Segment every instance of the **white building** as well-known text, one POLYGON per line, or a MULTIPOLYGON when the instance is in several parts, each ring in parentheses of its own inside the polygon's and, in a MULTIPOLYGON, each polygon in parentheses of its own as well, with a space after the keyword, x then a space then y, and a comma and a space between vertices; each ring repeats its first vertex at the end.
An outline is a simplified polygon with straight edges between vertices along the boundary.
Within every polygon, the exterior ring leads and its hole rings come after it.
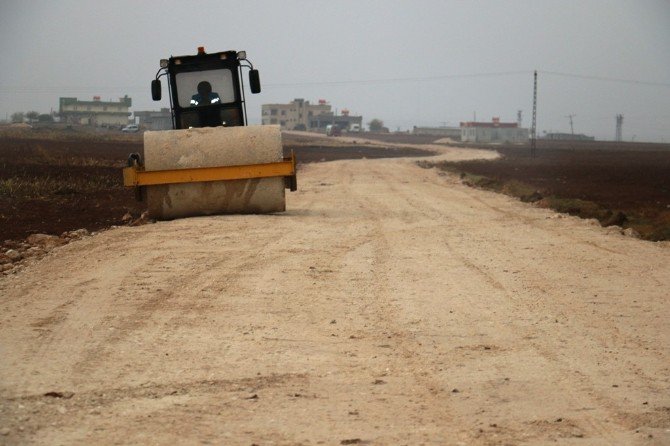
POLYGON ((172 115, 169 108, 161 108, 160 111, 135 111, 133 115, 139 125, 143 128, 149 130, 172 130, 172 115))
POLYGON ((460 122, 461 138, 462 142, 485 143, 524 143, 528 142, 529 136, 529 130, 524 128, 519 127, 518 123, 508 123, 500 122, 500 118, 494 117, 491 122, 460 122))
POLYGON ((362 116, 351 116, 348 110, 343 109, 339 115, 335 114, 332 110, 331 105, 322 99, 318 101, 318 104, 310 104, 310 102, 299 98, 287 104, 262 104, 262 125, 280 125, 282 129, 289 130, 301 130, 324 131, 328 125, 336 125, 342 130, 348 131, 354 128, 362 128, 362 116))
POLYGON ((425 135, 440 136, 455 139, 460 139, 461 135, 461 131, 460 127, 449 127, 445 126, 441 127, 420 127, 414 126, 412 133, 416 135, 425 135))
POLYGON ((61 122, 95 126, 123 126, 128 124, 130 114, 129 109, 132 104, 132 100, 126 95, 117 102, 113 101, 101 101, 100 96, 94 96, 92 101, 83 101, 70 97, 61 97, 59 101, 59 114, 61 122))

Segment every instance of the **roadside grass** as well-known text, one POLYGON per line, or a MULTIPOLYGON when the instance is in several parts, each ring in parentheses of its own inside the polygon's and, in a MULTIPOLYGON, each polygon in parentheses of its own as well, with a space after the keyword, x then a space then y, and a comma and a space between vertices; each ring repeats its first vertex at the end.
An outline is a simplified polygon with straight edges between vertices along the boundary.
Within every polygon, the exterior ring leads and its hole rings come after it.
POLYGON ((81 177, 66 176, 64 177, 54 177, 50 176, 36 177, 13 176, 8 178, 0 179, 0 197, 16 199, 30 199, 92 193, 107 190, 121 188, 118 178, 106 175, 101 176, 81 177))
POLYGON ((34 128, 19 128, 8 125, 0 125, 0 138, 19 138, 25 140, 44 139, 52 141, 86 141, 94 143, 99 142, 119 141, 120 142, 134 142, 141 141, 143 137, 142 132, 136 133, 123 133, 117 130, 74 125, 74 126, 48 124, 44 125, 37 124, 34 128))
POLYGON ((670 240, 670 210, 664 211, 657 213, 652 210, 648 212, 643 212, 636 214, 628 215, 627 226, 634 228, 644 238, 648 240, 655 241, 670 240))
POLYGON ((437 168, 459 176, 463 184, 476 188, 492 191, 514 197, 524 202, 533 203, 540 207, 553 209, 558 212, 580 217, 586 219, 597 219, 603 227, 615 225, 624 228, 631 228, 637 232, 642 239, 654 241, 670 240, 670 210, 646 209, 625 213, 609 209, 595 202, 576 198, 551 195, 546 196, 534 186, 515 179, 505 181, 465 171, 457 162, 433 162, 422 160, 416 163, 423 168, 437 168))
POLYGON ((115 159, 116 154, 105 147, 99 150, 94 142, 88 141, 82 143, 64 142, 54 147, 53 143, 43 140, 18 141, 0 140, 3 149, 0 153, 0 198, 16 200, 26 200, 39 199, 43 200, 54 199, 59 202, 67 196, 73 197, 102 191, 122 189, 121 168, 125 163, 123 159, 115 159))
POLYGON ((112 160, 101 158, 96 158, 89 156, 72 155, 67 153, 63 153, 51 151, 39 144, 36 144, 34 152, 20 160, 24 164, 37 164, 55 166, 72 166, 87 167, 110 166, 120 167, 124 165, 117 160, 112 160))

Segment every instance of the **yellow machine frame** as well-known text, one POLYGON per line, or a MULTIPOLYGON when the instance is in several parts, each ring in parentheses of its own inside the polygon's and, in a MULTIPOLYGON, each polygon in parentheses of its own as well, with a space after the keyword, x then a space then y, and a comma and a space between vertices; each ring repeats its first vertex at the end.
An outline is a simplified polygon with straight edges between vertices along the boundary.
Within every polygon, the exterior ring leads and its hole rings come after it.
POLYGON ((193 168, 150 171, 146 171, 139 161, 139 157, 129 159, 129 166, 123 169, 124 187, 137 187, 166 184, 235 180, 274 177, 285 177, 287 181, 287 187, 292 191, 296 191, 296 160, 293 151, 291 156, 280 162, 230 166, 193 168))

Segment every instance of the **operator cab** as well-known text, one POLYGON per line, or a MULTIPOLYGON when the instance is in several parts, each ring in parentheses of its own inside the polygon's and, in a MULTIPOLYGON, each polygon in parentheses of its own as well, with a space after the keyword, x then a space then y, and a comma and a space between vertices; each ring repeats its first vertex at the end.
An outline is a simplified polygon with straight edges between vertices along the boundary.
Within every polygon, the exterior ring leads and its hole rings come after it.
POLYGON ((168 80, 172 117, 173 129, 185 129, 195 127, 240 126, 247 125, 244 91, 241 72, 243 67, 250 68, 249 79, 251 93, 261 92, 258 70, 253 69, 253 65, 246 58, 246 52, 229 51, 207 54, 201 46, 197 55, 172 57, 161 60, 161 66, 151 87, 154 100, 161 100, 161 89, 160 76, 167 76, 168 80))

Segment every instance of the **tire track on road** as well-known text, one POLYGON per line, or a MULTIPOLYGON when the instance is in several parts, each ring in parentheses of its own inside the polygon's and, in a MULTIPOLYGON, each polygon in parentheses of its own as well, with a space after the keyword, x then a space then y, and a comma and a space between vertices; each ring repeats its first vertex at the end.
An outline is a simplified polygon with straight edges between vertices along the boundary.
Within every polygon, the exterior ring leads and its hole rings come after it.
MULTIPOLYGON (((579 385, 562 385, 562 394, 569 395, 574 407, 578 407, 585 400, 592 398, 592 405, 608 410, 606 417, 612 419, 620 418, 626 411, 612 399, 606 397, 597 389, 592 380, 583 374, 579 374, 579 385), (576 393, 574 388, 587 389, 576 393)), ((528 306, 525 300, 519 298, 491 274, 479 266, 467 256, 461 253, 447 241, 441 238, 440 242, 445 244, 449 253, 458 257, 459 261, 477 274, 494 289, 503 293, 507 301, 513 302, 518 309, 524 311, 528 314, 536 314, 539 308, 534 305, 528 306)), ((445 221, 444 207, 437 204, 436 195, 430 191, 408 194, 405 188, 390 186, 396 196, 401 196, 410 206, 414 208, 417 215, 422 215, 431 220, 440 221, 445 221)), ((574 367, 569 358, 562 358, 555 352, 562 350, 556 345, 550 346, 535 342, 530 343, 537 352, 560 370, 556 375, 573 376, 574 367)), ((602 439, 606 439, 611 444, 616 444, 618 440, 610 425, 602 422, 600 417, 584 416, 584 420, 588 422, 591 431, 595 431, 602 439)), ((540 337, 524 325, 520 325, 513 323, 515 332, 526 333, 524 337, 532 337, 538 339, 551 339, 544 331, 540 337)), ((497 207, 478 199, 477 201, 491 210, 505 214, 507 218, 516 218, 513 213, 504 211, 497 207)), ((489 245, 491 249, 498 251, 496 257, 503 257, 508 250, 500 251, 497 246, 489 245)), ((630 361, 629 368, 637 371, 636 375, 640 376, 643 372, 630 361)), ((551 298, 546 290, 533 287, 537 291, 541 291, 546 300, 551 298)), ((645 381, 649 384, 653 383, 653 378, 645 376, 645 381)), ((538 270, 532 274, 541 276, 538 270)), ((551 313, 547 313, 547 317, 553 317, 551 313)), ((530 219, 521 218, 528 223, 530 219)), ((401 176, 395 176, 399 180, 401 176)), ((538 227, 537 229, 546 230, 538 227)))

